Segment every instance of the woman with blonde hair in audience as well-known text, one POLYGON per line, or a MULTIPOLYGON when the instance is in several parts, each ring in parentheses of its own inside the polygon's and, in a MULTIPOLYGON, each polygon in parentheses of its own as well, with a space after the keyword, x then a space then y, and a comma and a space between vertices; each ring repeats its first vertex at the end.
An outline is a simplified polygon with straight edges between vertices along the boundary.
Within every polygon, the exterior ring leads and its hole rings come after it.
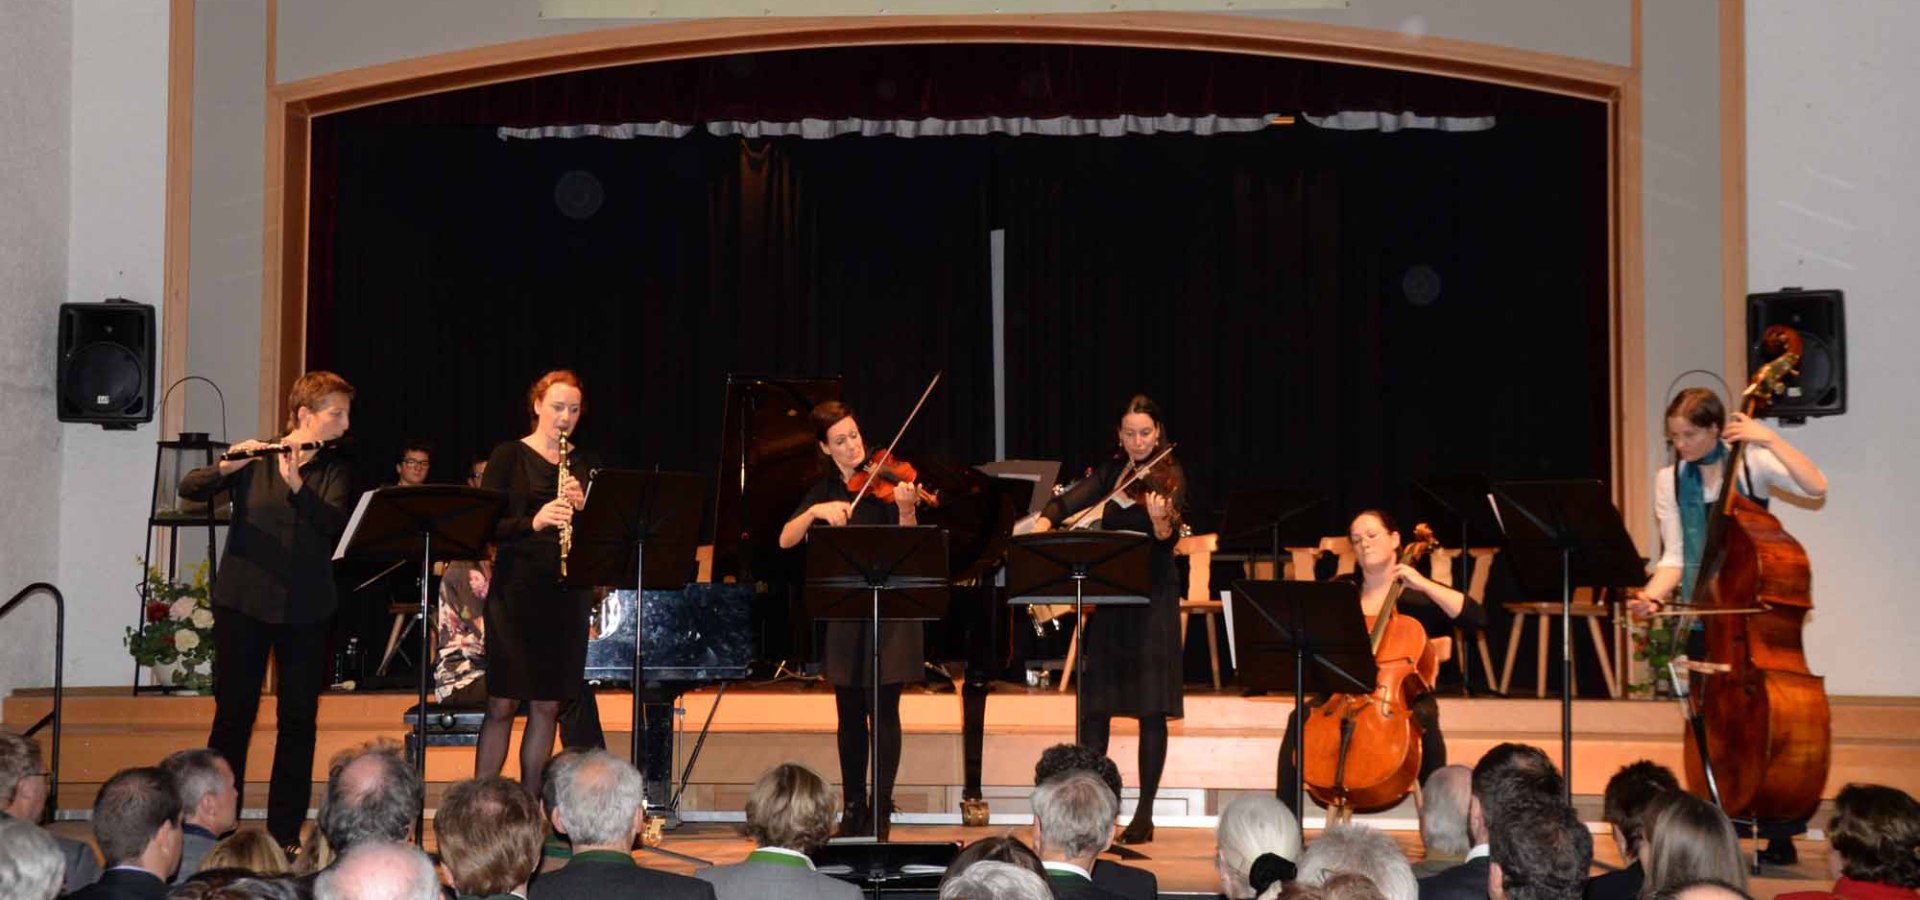
POLYGON ((268 833, 255 829, 242 829, 219 841, 208 852, 202 862, 202 869, 236 868, 267 876, 283 874, 289 870, 289 863, 283 850, 268 833))
POLYGON ((860 891, 852 885, 818 873, 807 854, 825 842, 831 834, 839 803, 822 776, 802 764, 784 763, 763 774, 752 787, 745 805, 747 832, 757 847, 742 863, 698 869, 693 875, 712 884, 718 900, 747 900, 768 897, 797 898, 801 900, 860 900, 860 891))
POLYGON ((1709 803, 1685 792, 1668 792, 1651 802, 1641 816, 1646 832, 1640 846, 1640 861, 1646 873, 1640 896, 1647 899, 1665 888, 1705 880, 1719 881, 1746 891, 1748 874, 1738 838, 1730 821, 1721 810, 1709 803))
POLYGON ((1828 827, 1830 874, 1838 880, 1831 890, 1782 894, 1779 900, 1893 900, 1897 898, 1912 900, 1920 886, 1920 803, 1903 791, 1882 785, 1848 784, 1835 799, 1835 814, 1828 827))
POLYGON ((1301 836, 1297 820, 1276 796, 1255 794, 1243 796, 1231 802, 1220 814, 1216 828, 1216 865, 1223 895, 1230 900, 1248 900, 1264 893, 1270 885, 1293 880, 1301 850, 1301 836))

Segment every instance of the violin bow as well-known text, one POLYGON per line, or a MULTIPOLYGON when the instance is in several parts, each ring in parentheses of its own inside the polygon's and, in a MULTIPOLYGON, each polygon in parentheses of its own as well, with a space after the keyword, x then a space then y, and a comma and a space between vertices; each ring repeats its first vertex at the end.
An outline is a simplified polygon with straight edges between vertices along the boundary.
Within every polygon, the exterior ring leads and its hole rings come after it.
MULTIPOLYGON (((891 459, 898 442, 904 435, 939 381, 943 374, 942 370, 936 372, 912 409, 884 451, 887 457, 891 459)), ((870 476, 849 504, 849 510, 855 508, 873 485, 876 479, 870 476)))

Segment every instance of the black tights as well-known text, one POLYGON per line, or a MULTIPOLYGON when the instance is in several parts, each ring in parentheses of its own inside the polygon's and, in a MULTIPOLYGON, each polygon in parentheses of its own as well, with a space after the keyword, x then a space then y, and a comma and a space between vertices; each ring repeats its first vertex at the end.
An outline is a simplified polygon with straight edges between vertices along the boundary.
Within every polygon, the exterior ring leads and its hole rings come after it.
MULTIPOLYGON (((521 783, 525 789, 535 796, 540 794, 544 769, 551 754, 561 702, 557 700, 528 701, 527 721, 520 748, 521 783)), ((522 700, 489 696, 476 752, 475 777, 497 776, 503 767, 511 737, 513 723, 522 700)))
MULTIPOLYGON (((1139 729, 1138 769, 1139 773, 1139 798, 1132 821, 1151 823, 1153 806, 1166 761, 1169 741, 1167 716, 1162 713, 1138 717, 1139 729)), ((1105 756, 1110 740, 1111 716, 1088 716, 1080 720, 1080 743, 1105 756)))
MULTIPOLYGON (((837 734, 843 789, 849 805, 866 800, 870 733, 868 729, 874 692, 868 687, 836 687, 835 695, 838 724, 837 734)), ((875 773, 876 804, 890 807, 894 783, 901 757, 902 735, 900 708, 902 684, 881 685, 879 693, 880 710, 877 717, 879 761, 875 773)))

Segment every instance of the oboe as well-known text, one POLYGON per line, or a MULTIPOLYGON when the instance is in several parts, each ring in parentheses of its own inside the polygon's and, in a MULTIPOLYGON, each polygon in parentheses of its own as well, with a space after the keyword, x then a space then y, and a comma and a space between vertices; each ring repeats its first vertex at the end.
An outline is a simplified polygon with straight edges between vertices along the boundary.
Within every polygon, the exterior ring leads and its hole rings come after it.
MULTIPOLYGON (((569 466, 571 446, 568 433, 563 431, 559 434, 558 449, 557 499, 566 500, 566 485, 570 478, 569 466)), ((572 543, 572 527, 570 522, 562 522, 558 529, 559 553, 559 573, 563 580, 567 574, 567 563, 572 543)))

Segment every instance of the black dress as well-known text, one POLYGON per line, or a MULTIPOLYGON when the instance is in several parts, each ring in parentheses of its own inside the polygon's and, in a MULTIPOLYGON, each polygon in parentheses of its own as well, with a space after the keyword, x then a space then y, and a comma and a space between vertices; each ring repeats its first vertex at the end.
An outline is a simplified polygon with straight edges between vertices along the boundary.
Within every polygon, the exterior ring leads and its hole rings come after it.
MULTIPOLYGON (((870 642, 871 625, 864 621, 835 621, 825 622, 821 657, 825 674, 830 684, 840 688, 867 687, 871 660, 870 642)), ((880 629, 880 683, 884 685, 918 682, 924 677, 924 626, 917 622, 883 622, 880 629)), ((795 519, 813 505, 824 502, 853 500, 853 496, 836 472, 829 472, 816 482, 788 520, 795 519)), ((849 525, 897 525, 899 520, 898 506, 881 502, 869 495, 854 509, 849 525)))
MULTIPOLYGON (((490 456, 481 486, 506 493, 506 503, 496 531, 497 550, 493 579, 485 604, 485 651, 489 696, 526 700, 566 700, 578 696, 583 679, 592 591, 569 589, 559 581, 558 530, 533 531, 534 514, 557 495, 558 468, 518 439, 499 444, 490 456)), ((579 480, 595 466, 590 456, 575 451, 569 468, 579 480)))
MULTIPOLYGON (((1079 650, 1085 666, 1079 697, 1083 717, 1183 716, 1183 673, 1178 611, 1183 592, 1173 554, 1178 534, 1153 542, 1151 560, 1152 595, 1148 607, 1107 607, 1089 615, 1079 650)), ((1057 526, 1061 520, 1095 503, 1112 490, 1127 462, 1117 457, 1096 468, 1094 472, 1048 503, 1042 515, 1057 526)), ((1153 534, 1152 522, 1143 503, 1124 502, 1124 498, 1106 504, 1099 529, 1153 534)), ((1173 465, 1178 488, 1171 500, 1176 509, 1185 510, 1185 479, 1177 461, 1170 459, 1160 465, 1173 465)))

